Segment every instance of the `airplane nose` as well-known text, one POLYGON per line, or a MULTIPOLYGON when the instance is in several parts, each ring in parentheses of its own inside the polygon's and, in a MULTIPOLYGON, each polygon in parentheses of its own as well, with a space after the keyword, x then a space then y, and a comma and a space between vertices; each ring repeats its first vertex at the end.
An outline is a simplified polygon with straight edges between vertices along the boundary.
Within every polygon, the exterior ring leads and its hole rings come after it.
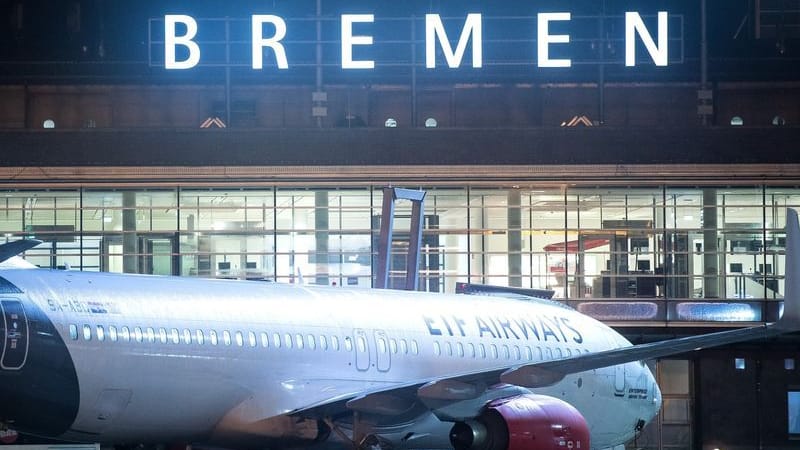
POLYGON ((58 436, 67 431, 77 415, 79 396, 77 377, 68 349, 50 320, 34 303, 21 296, 0 299, 0 370, 0 423, 6 424, 19 431, 48 436, 58 436))
POLYGON ((653 417, 658 414, 661 409, 662 403, 662 394, 659 386, 655 378, 650 371, 649 377, 652 387, 652 409, 651 407, 653 417))

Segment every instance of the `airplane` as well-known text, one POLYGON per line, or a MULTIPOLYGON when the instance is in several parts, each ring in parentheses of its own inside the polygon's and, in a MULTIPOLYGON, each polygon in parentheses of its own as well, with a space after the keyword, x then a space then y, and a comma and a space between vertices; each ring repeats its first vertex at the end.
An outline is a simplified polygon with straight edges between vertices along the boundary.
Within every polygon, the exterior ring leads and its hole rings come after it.
POLYGON ((320 287, 238 280, 219 280, 36 269, 15 256, 38 243, 26 239, 0 245, 0 314, 0 352, 0 423, 23 433, 71 442, 123 445, 195 444, 231 448, 415 448, 575 450, 603 449, 621 445, 633 438, 658 413, 663 399, 652 373, 643 361, 731 343, 768 338, 800 329, 799 283, 800 228, 795 210, 787 211, 786 298, 782 317, 776 323, 651 343, 634 345, 609 327, 558 302, 513 292, 488 295, 437 294, 360 288, 320 287))

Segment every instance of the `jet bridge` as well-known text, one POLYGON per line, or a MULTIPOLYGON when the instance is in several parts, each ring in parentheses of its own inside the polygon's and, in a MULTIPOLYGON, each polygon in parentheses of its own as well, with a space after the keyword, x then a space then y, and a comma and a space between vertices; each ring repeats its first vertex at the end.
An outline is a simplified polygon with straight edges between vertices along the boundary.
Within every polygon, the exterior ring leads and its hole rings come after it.
POLYGON ((376 275, 376 288, 385 288, 389 287, 389 266, 395 214, 395 201, 400 200, 408 200, 412 202, 412 213, 410 227, 408 253, 406 261, 406 273, 405 290, 417 290, 419 281, 418 271, 421 247, 423 222, 424 218, 423 213, 425 191, 386 187, 383 191, 383 199, 378 252, 378 261, 376 275))

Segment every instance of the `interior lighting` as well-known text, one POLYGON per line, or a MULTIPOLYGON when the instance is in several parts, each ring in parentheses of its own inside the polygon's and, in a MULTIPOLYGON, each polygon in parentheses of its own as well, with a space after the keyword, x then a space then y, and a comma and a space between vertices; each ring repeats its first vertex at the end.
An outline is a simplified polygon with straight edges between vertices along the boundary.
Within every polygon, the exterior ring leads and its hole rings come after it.
POLYGON ((428 128, 436 128, 438 125, 438 123, 436 119, 431 117, 432 118, 427 118, 425 122, 425 127, 428 128))
POLYGON ((385 127, 388 128, 395 128, 397 127, 397 123, 396 119, 392 118, 387 118, 385 122, 385 127))
POLYGON ((55 128, 55 124, 54 120, 50 119, 47 119, 43 121, 43 128, 48 129, 53 129, 55 128))
POLYGON ((744 125, 744 121, 743 120, 740 116, 735 116, 731 118, 730 123, 731 126, 742 126, 744 125))

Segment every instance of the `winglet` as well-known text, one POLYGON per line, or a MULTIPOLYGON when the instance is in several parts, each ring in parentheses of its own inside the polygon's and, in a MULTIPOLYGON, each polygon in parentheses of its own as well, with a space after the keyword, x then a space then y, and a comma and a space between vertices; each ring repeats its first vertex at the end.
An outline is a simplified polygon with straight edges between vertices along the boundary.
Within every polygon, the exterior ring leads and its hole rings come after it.
POLYGON ((0 262, 3 262, 13 257, 42 243, 41 241, 33 239, 25 239, 21 240, 13 241, 4 244, 0 244, 0 262))
POLYGON ((800 224, 798 221, 798 214, 796 210, 787 207, 786 222, 786 251, 784 303, 783 314, 781 318, 776 324, 776 327, 787 330, 800 330, 800 224))

